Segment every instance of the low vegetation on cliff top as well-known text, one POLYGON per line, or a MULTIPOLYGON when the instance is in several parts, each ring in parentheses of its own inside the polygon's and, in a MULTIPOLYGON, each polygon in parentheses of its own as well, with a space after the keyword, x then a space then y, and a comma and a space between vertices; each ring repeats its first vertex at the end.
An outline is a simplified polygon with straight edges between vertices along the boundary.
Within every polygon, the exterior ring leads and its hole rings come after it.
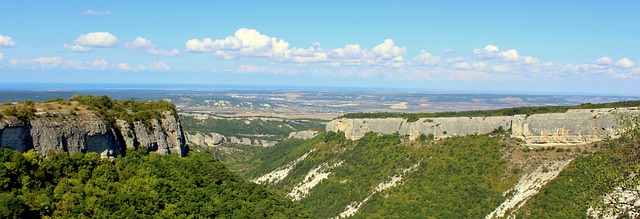
POLYGON ((444 112, 422 113, 390 113, 386 112, 374 113, 350 113, 342 116, 339 118, 402 118, 406 119, 410 122, 414 122, 421 118, 450 117, 475 117, 498 116, 528 115, 548 113, 563 113, 571 109, 587 109, 608 108, 631 107, 635 107, 640 106, 640 101, 623 101, 618 102, 595 104, 588 103, 572 106, 544 106, 522 107, 508 108, 492 110, 463 111, 455 112, 444 112))
POLYGON ((163 112, 171 112, 173 116, 177 116, 175 105, 172 103, 164 100, 154 101, 136 101, 132 99, 128 100, 114 100, 106 96, 79 95, 75 95, 68 100, 65 100, 61 98, 57 98, 42 102, 34 102, 30 100, 26 100, 18 103, 5 103, 0 106, 0 117, 17 117, 20 121, 25 121, 36 116, 48 117, 52 116, 79 115, 90 112, 95 114, 108 121, 112 122, 116 119, 123 119, 131 124, 135 121, 140 121, 150 128, 150 120, 164 118, 163 112))

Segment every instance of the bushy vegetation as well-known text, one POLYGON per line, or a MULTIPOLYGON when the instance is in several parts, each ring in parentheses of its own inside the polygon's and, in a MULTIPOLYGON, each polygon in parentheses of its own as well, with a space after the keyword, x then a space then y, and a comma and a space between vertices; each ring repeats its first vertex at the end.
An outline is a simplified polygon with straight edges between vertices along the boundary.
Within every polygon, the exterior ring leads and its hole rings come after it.
POLYGON ((373 113, 351 113, 343 115, 341 118, 403 118, 410 122, 414 122, 421 118, 448 117, 466 117, 501 116, 526 115, 549 113, 563 113, 570 109, 588 109, 607 108, 630 107, 640 106, 640 101, 623 101, 618 102, 595 104, 587 103, 574 106, 546 106, 524 107, 507 108, 494 110, 461 111, 455 112, 444 112, 422 113, 391 113, 387 112, 373 113))
POLYGON ((226 169, 219 161, 208 154, 193 152, 184 158, 167 155, 148 154, 146 150, 133 150, 123 157, 119 157, 112 161, 100 159, 97 153, 77 153, 70 157, 67 153, 53 154, 45 158, 33 151, 22 153, 0 147, 0 218, 41 218, 45 217, 60 218, 304 218, 309 217, 296 204, 282 197, 274 195, 262 186, 250 183, 226 169))
POLYGON ((300 204, 314 215, 322 218, 333 217, 344 211, 346 206, 363 200, 369 196, 368 202, 364 203, 353 218, 483 218, 505 200, 502 193, 516 182, 500 179, 506 175, 519 174, 508 171, 500 150, 508 146, 500 141, 502 136, 476 135, 461 137, 456 137, 435 141, 427 136, 418 141, 411 141, 397 134, 385 135, 369 133, 357 141, 346 140, 343 133, 328 132, 313 138, 314 144, 297 143, 306 150, 299 150, 292 144, 288 150, 297 152, 278 156, 277 159, 263 164, 263 168, 257 169, 251 176, 262 175, 299 157, 310 150, 315 149, 307 158, 297 164, 283 181, 270 187, 286 193, 305 177, 310 170, 324 163, 335 164, 342 161, 342 165, 331 169, 332 174, 311 190, 309 197, 300 200, 300 204), (391 176, 402 175, 401 171, 417 164, 415 171, 404 176, 403 185, 380 192, 370 196, 375 188, 381 183, 390 181, 391 176), (267 165, 276 162, 280 165, 267 165))
POLYGON ((16 117, 20 120, 22 121, 26 121, 31 118, 35 116, 35 114, 36 110, 34 106, 34 102, 30 100, 24 100, 23 102, 15 105, 10 103, 7 103, 5 108, 0 115, 0 117, 3 116, 7 116, 16 117))
POLYGON ((136 101, 132 99, 128 100, 114 100, 106 96, 75 95, 69 100, 78 102, 82 105, 86 106, 88 110, 95 111, 100 116, 109 121, 113 120, 116 118, 124 120, 130 123, 134 121, 140 121, 144 123, 146 127, 150 127, 150 119, 159 119, 163 118, 163 112, 168 111, 172 112, 172 115, 177 116, 175 105, 172 103, 164 100, 154 101, 136 101))
POLYGON ((324 129, 324 124, 315 120, 310 120, 307 122, 302 122, 291 120, 277 121, 279 120, 245 119, 231 119, 211 118, 204 120, 199 120, 189 116, 181 116, 182 122, 185 131, 192 133, 196 132, 205 133, 215 132, 227 136, 246 136, 256 139, 279 140, 288 137, 289 133, 300 130, 320 130, 324 129))

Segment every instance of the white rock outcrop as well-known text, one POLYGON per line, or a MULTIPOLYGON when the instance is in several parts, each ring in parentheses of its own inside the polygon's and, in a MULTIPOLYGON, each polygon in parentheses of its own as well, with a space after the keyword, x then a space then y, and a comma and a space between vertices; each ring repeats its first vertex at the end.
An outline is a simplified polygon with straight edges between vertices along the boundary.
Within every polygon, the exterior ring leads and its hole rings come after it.
POLYGON ((346 138, 354 140, 361 138, 368 132, 373 132, 387 134, 397 133, 401 135, 407 135, 412 139, 418 138, 422 134, 427 135, 431 134, 436 138, 444 138, 459 135, 481 134, 488 133, 501 127, 505 130, 511 130, 511 136, 522 139, 530 145, 559 144, 580 144, 593 142, 611 138, 616 138, 619 131, 615 113, 623 113, 640 114, 638 107, 631 107, 627 108, 579 109, 569 110, 565 113, 552 113, 546 114, 482 117, 421 118, 414 122, 409 122, 402 118, 366 119, 337 119, 327 123, 326 131, 344 132, 346 138))

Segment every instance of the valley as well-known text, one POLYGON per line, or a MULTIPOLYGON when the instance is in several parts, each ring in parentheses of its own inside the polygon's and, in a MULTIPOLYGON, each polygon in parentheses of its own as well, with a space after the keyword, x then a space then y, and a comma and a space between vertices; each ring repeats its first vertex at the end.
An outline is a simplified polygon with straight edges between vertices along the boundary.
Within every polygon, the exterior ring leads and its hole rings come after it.
MULTIPOLYGON (((36 121, 57 121, 73 128, 78 120, 99 124, 100 118, 106 118, 106 127, 114 124, 120 136, 126 137, 126 124, 134 124, 131 139, 115 140, 126 143, 102 155, 118 163, 137 155, 142 165, 148 161, 181 164, 175 160, 160 161, 160 140, 179 130, 183 133, 184 145, 177 154, 163 156, 184 156, 188 160, 214 159, 206 162, 219 162, 220 166, 213 167, 218 174, 231 174, 238 177, 229 180, 259 184, 255 191, 268 191, 267 199, 279 199, 278 203, 269 207, 283 209, 285 214, 317 218, 422 218, 426 217, 445 218, 561 218, 617 216, 634 214, 635 190, 640 181, 635 178, 640 161, 636 148, 640 141, 638 127, 640 101, 630 101, 596 104, 565 105, 536 107, 498 108, 487 111, 424 112, 414 113, 407 109, 388 112, 384 108, 348 114, 323 109, 324 105, 319 106, 320 117, 308 116, 310 107, 291 111, 304 98, 287 93, 289 100, 264 98, 264 102, 256 105, 259 95, 247 97, 242 95, 225 93, 220 96, 253 100, 252 104, 192 96, 187 100, 183 94, 163 96, 151 92, 145 99, 158 101, 113 100, 95 96, 74 96, 71 100, 57 99, 41 102, 22 101, 4 104, 2 108, 4 127, 17 127, 12 118, 20 114, 9 109, 33 106, 32 113, 21 120, 33 125, 28 132, 39 129, 36 121), (174 114, 181 128, 162 128, 162 124, 174 114), (623 203, 614 198, 621 194, 628 200, 623 203), (156 134, 144 136, 144 129, 156 134)), ((48 212, 35 209, 41 202, 26 202, 25 198, 37 193, 17 192, 17 188, 24 185, 17 181, 27 176, 37 180, 46 180, 27 172, 11 176, 9 199, 22 203, 24 214, 71 214, 75 211, 91 216, 90 206, 83 206, 83 210, 68 208, 48 212)), ((118 175, 110 183, 133 183, 119 180, 132 180, 123 165, 114 167, 118 175)), ((184 211, 171 212, 161 206, 145 205, 154 214, 185 215, 184 211)), ((92 159, 94 149, 82 149, 82 142, 76 152, 68 151, 75 159, 85 152, 92 159)), ((6 138, 11 131, 5 128, 0 134, 4 147, 11 147, 13 137, 6 138)), ((60 141, 59 146, 49 150, 67 152, 66 141, 60 141)), ((72 138, 80 129, 59 135, 58 139, 72 138)), ((48 189, 57 186, 56 181, 41 181, 48 189)), ((70 180, 81 176, 71 174, 58 176, 70 180)), ((260 215, 276 215, 272 210, 264 209, 260 215)), ((128 210, 117 207, 109 210, 122 213, 128 210)), ((254 209, 254 201, 241 204, 254 209)), ((172 187, 181 188, 176 182, 168 182, 172 187)), ((92 198, 104 199, 111 196, 98 195, 92 198)), ((87 182, 94 187, 96 181, 91 179, 87 182)), ((90 131, 79 136, 96 135, 90 131)), ((52 194, 41 193, 58 201, 52 194)), ((141 165, 148 171, 159 171, 141 165)), ((198 203, 198 210, 206 207, 198 203)), ((145 190, 156 191, 154 186, 145 190)), ((145 214, 136 210, 134 214, 145 214)))

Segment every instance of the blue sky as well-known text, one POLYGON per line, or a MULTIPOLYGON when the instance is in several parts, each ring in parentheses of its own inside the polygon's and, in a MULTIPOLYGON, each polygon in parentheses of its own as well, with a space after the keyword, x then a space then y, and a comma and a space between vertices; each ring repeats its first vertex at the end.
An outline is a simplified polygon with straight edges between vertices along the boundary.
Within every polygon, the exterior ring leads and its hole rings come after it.
POLYGON ((429 91, 504 93, 578 93, 636 95, 640 94, 640 16, 640 3, 636 1, 146 1, 118 1, 96 0, 70 1, 11 1, 3 1, 0 10, 0 83, 26 82, 47 83, 164 83, 287 86, 359 87, 413 89, 429 91))

